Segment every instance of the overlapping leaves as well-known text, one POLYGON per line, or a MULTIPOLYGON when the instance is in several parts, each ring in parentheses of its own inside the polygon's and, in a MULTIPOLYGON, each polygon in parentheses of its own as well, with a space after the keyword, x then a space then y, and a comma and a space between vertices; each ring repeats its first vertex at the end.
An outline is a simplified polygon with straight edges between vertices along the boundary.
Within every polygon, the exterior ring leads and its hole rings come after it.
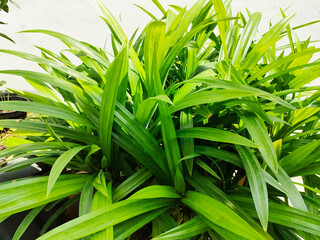
POLYGON ((172 6, 167 10, 156 0, 152 0, 163 16, 158 17, 141 7, 153 19, 145 29, 129 40, 108 9, 99 1, 106 22, 112 33, 111 39, 114 57, 108 57, 105 51, 60 33, 46 30, 32 30, 27 32, 47 34, 62 41, 82 63, 77 66, 61 52, 57 54, 40 47, 42 57, 10 50, 0 50, 2 53, 11 54, 37 63, 46 73, 18 70, 2 70, 1 73, 24 77, 41 95, 15 91, 31 100, 27 102, 13 101, 0 101, 0 109, 28 111, 34 114, 26 120, 0 120, 0 126, 9 128, 32 143, 15 146, 1 151, 0 156, 7 157, 6 163, 21 157, 29 159, 0 168, 0 172, 13 171, 34 163, 42 162, 53 166, 48 177, 38 177, 0 184, 1 220, 17 212, 33 209, 18 229, 15 237, 21 236, 32 220, 48 204, 55 206, 60 200, 67 201, 44 226, 40 239, 125 239, 130 236, 139 239, 200 239, 216 238, 233 239, 285 239, 290 236, 294 239, 319 235, 319 199, 318 195, 319 177, 319 93, 320 87, 302 87, 318 76, 318 63, 309 60, 320 49, 309 46, 310 40, 302 42, 298 38, 292 39, 291 16, 283 18, 259 38, 258 30, 261 14, 255 13, 246 18, 242 13, 232 16, 229 4, 224 4, 221 0, 199 1, 189 9, 172 6), (79 198, 79 217, 45 233, 54 219, 79 198), (278 40, 288 36, 292 53, 277 51, 278 40), (304 193, 299 192, 291 177, 303 176, 304 193), (80 191, 80 196, 67 197, 80 191))

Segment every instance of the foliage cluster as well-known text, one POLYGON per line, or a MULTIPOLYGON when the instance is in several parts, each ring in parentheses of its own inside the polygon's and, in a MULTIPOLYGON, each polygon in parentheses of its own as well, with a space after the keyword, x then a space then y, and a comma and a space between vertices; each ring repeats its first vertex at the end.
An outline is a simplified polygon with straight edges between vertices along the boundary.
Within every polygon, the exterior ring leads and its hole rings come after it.
POLYGON ((293 31, 308 24, 292 28, 289 23, 293 16, 285 16, 261 36, 258 31, 261 12, 232 15, 230 5, 219 0, 200 0, 189 9, 173 6, 167 11, 157 0, 152 1, 164 15, 159 19, 141 7, 153 20, 138 34, 138 30, 129 40, 106 7, 98 0, 111 33, 113 55, 109 56, 104 50, 57 32, 46 30, 31 30, 26 32, 43 33, 61 40, 67 47, 67 51, 81 60, 81 65, 75 65, 64 52, 55 53, 40 46, 41 56, 4 49, 0 51, 38 63, 45 73, 23 70, 1 70, 1 74, 11 74, 25 78, 41 95, 11 90, 33 101, 26 102, 12 101, 0 101, 0 109, 26 111, 37 114, 26 120, 0 120, 0 126, 15 129, 20 138, 19 144, 0 152, 0 157, 8 157, 7 162, 24 156, 27 160, 2 167, 0 172, 13 171, 37 162, 53 165, 48 176, 33 177, 0 184, 0 220, 24 210, 32 209, 18 229, 14 239, 18 239, 37 214, 44 209, 50 209, 62 201, 62 205, 44 226, 38 239, 126 239, 131 236, 137 239, 146 239, 151 235, 154 240, 167 239, 300 239, 320 239, 319 195, 320 173, 319 105, 320 87, 306 85, 320 76, 320 61, 309 61, 320 49, 312 46, 310 38, 301 42, 293 31), (49 231, 50 223, 75 202, 79 202, 79 217, 49 231), (292 182, 291 177, 302 177, 304 184, 292 182), (288 39, 289 45, 279 46, 278 41, 284 38, 288 39), (304 192, 297 191, 296 184, 303 185, 304 192))

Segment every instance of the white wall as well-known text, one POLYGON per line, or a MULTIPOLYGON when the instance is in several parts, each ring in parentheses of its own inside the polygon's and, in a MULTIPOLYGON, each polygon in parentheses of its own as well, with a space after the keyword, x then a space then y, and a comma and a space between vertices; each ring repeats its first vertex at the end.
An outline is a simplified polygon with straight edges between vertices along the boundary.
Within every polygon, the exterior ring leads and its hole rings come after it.
MULTIPOLYGON (((11 6, 9 14, 1 13, 0 20, 10 24, 0 26, 0 32, 6 33, 16 41, 16 45, 0 38, 0 48, 13 49, 37 54, 40 52, 32 46, 35 45, 41 46, 56 51, 63 49, 63 45, 55 39, 45 35, 30 33, 16 33, 19 31, 31 29, 48 29, 61 32, 80 40, 89 42, 99 47, 104 47, 107 39, 107 44, 109 44, 108 29, 102 20, 98 17, 102 15, 96 1, 92 0, 16 0, 21 8, 11 6)), ((252 12, 259 11, 263 13, 262 25, 261 30, 267 29, 269 20, 277 16, 279 12, 279 7, 285 8, 290 7, 287 12, 288 14, 296 12, 296 16, 291 25, 295 26, 299 24, 320 19, 320 0, 244 0, 233 0, 233 5, 234 13, 240 10, 244 12, 246 7, 252 12)), ((143 26, 151 19, 146 14, 132 4, 137 3, 154 13, 155 15, 160 16, 160 12, 154 7, 151 0, 102 0, 114 15, 120 22, 126 33, 130 36, 138 26, 143 26)), ((38 69, 35 64, 4 54, 0 54, 0 69, 38 69)), ((15 77, 0 75, 0 80, 6 80, 9 87, 24 90, 31 90, 30 86, 22 80, 15 77)), ((312 35, 312 39, 320 39, 320 23, 317 25, 310 26, 301 31, 297 31, 302 40, 312 35)), ((163 5, 174 4, 179 5, 192 4, 196 0, 160 0, 163 5)))

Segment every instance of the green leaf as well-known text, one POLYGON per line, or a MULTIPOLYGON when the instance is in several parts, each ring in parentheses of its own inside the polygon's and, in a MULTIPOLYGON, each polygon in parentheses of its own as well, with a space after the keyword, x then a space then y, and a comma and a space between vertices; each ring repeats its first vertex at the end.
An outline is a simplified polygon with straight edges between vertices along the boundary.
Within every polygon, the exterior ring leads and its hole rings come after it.
POLYGON ((318 162, 313 162, 315 163, 312 163, 307 166, 300 169, 296 171, 291 174, 293 176, 305 176, 317 174, 319 175, 320 173, 320 167, 318 162))
POLYGON ((156 21, 158 20, 151 12, 144 8, 136 4, 133 4, 136 6, 146 13, 148 15, 153 19, 156 21))
POLYGON ((152 110, 155 108, 157 101, 167 102, 168 103, 172 105, 173 105, 172 101, 170 99, 167 95, 157 95, 159 96, 151 97, 150 97, 144 100, 139 106, 139 107, 136 112, 135 116, 139 122, 140 121, 143 125, 147 125, 147 124, 150 119, 150 114, 152 114, 152 110))
MULTIPOLYGON (((94 80, 82 73, 75 70, 76 69, 70 68, 55 61, 50 60, 45 58, 30 54, 17 51, 10 50, 0 49, 0 53, 1 52, 9 54, 20 57, 27 60, 36 62, 59 70, 65 73, 80 79, 84 81, 88 84, 97 85, 97 84, 94 80)), ((22 73, 31 74, 31 72, 30 71, 16 70, 10 70, 14 73, 13 71, 16 71, 22 73)), ((36 79, 37 83, 38 82, 40 81, 36 79)), ((70 86, 70 83, 67 85, 70 86)))
POLYGON ((307 211, 307 208, 305 203, 300 193, 288 175, 284 169, 280 166, 279 167, 278 175, 277 173, 276 176, 278 180, 281 185, 286 191, 286 193, 293 207, 305 211, 307 211))
POLYGON ((194 217, 194 218, 170 230, 160 235, 153 238, 151 239, 154 240, 178 240, 182 239, 196 236, 200 234, 209 230, 210 230, 210 227, 198 217, 194 217))
POLYGON ((2 37, 12 42, 13 43, 15 43, 14 40, 13 40, 5 34, 1 33, 0 32, 0 37, 2 37))
POLYGON ((239 146, 235 146, 242 160, 243 165, 246 171, 250 187, 250 189, 259 219, 264 230, 267 231, 268 223, 268 196, 267 187, 263 171, 258 160, 253 153, 250 148, 239 146))
POLYGON ((103 94, 99 117, 99 132, 100 144, 107 159, 107 166, 110 167, 111 155, 111 138, 115 107, 116 103, 117 95, 117 90, 120 83, 127 74, 128 72, 128 66, 129 62, 128 57, 128 47, 126 43, 122 49, 117 56, 110 66, 106 74, 107 82, 104 89, 103 94))
POLYGON ((189 191, 187 191, 185 198, 182 199, 182 202, 188 206, 202 217, 215 224, 227 230, 247 239, 266 239, 257 232, 244 220, 232 210, 228 207, 217 200, 201 193, 189 191))
POLYGON ((153 97, 154 96, 163 94, 161 80, 156 78, 159 73, 159 68, 162 61, 165 53, 163 49, 164 48, 165 40, 164 41, 166 26, 164 22, 158 21, 154 21, 147 26, 145 30, 146 31, 144 48, 145 60, 146 80, 146 84, 145 82, 147 92, 149 97, 153 97))
MULTIPOLYGON (((107 194, 111 197, 107 197, 99 191, 96 192, 93 199, 92 204, 92 210, 93 212, 99 209, 105 208, 106 207, 112 205, 112 199, 111 186, 111 182, 109 182, 108 185, 108 187, 106 187, 106 191, 109 193, 107 194)), ((90 240, 100 240, 108 239, 113 240, 113 227, 111 227, 96 233, 90 236, 90 240)))
MULTIPOLYGON (((227 21, 219 21, 218 24, 219 32, 223 48, 224 56, 224 58, 229 59, 228 48, 226 40, 226 33, 228 30, 229 26, 229 22, 227 21)), ((216 18, 219 20, 224 19, 228 17, 227 14, 224 4, 222 1, 223 0, 212 0, 215 11, 217 14, 216 18)))
POLYGON ((94 144, 93 143, 90 147, 90 149, 87 154, 84 161, 86 166, 88 166, 92 169, 98 170, 98 168, 93 162, 93 160, 92 155, 98 152, 101 148, 98 146, 94 144))
POLYGON ((242 84, 236 83, 229 81, 221 79, 204 77, 196 77, 190 80, 184 81, 186 83, 199 83, 210 84, 211 89, 212 88, 220 88, 237 91, 241 91, 245 92, 245 91, 253 93, 258 96, 269 100, 275 102, 288 108, 291 109, 295 110, 295 108, 290 104, 279 97, 276 96, 266 91, 261 90, 257 88, 249 86, 242 84))
POLYGON ((89 177, 88 175, 80 174, 74 175, 73 173, 68 175, 60 175, 53 188, 49 197, 47 197, 47 190, 46 188, 48 180, 48 177, 37 177, 26 179, 18 180, 15 182, 5 182, 0 184, 0 201, 2 205, 0 212, 0 218, 2 217, 9 216, 13 214, 43 205, 61 198, 63 198, 81 191, 84 184, 85 184, 89 177), (12 201, 7 201, 9 197, 12 201), (14 199, 11 198, 14 194, 14 199))
POLYGON ((0 144, 5 146, 7 147, 11 147, 24 144, 29 144, 34 142, 29 140, 28 139, 23 137, 24 136, 6 136, 6 137, 0 140, 0 144))
POLYGON ((222 130, 213 128, 201 127, 193 127, 195 128, 182 129, 177 131, 177 137, 180 138, 184 138, 188 137, 191 138, 195 138, 212 141, 219 142, 229 143, 256 148, 260 147, 249 140, 237 134, 222 130))
POLYGON ((318 65, 314 66, 312 66, 308 68, 304 69, 302 73, 298 75, 289 82, 289 86, 293 88, 297 88, 302 87, 307 84, 314 80, 315 80, 319 77, 320 73, 320 66, 318 65))
MULTIPOLYGON (((197 172, 195 171, 192 177, 192 179, 188 177, 188 182, 198 191, 215 199, 226 205, 253 227, 256 231, 266 239, 272 240, 274 238, 271 238, 269 234, 263 230, 259 224, 252 218, 240 207, 231 200, 230 197, 219 188, 215 185, 213 184, 211 180, 203 176, 197 172)), ((207 224, 211 222, 206 221, 207 224)))
POLYGON ((245 240, 248 238, 244 238, 230 231, 215 224, 204 218, 203 217, 203 221, 204 221, 210 226, 212 230, 209 233, 212 238, 214 239, 216 238, 220 240, 224 239, 237 240, 245 240), (214 235, 210 234, 212 231, 213 230, 214 230, 216 234, 216 235, 212 236, 214 235))
POLYGON ((17 155, 28 152, 37 151, 47 149, 53 150, 54 149, 64 150, 64 147, 59 144, 60 143, 54 142, 40 142, 38 143, 34 143, 19 145, 8 148, 0 151, 0 158, 7 157, 13 155, 17 155))
POLYGON ((80 50, 81 51, 85 52, 87 54, 92 58, 96 60, 102 64, 106 67, 108 67, 110 63, 107 59, 86 44, 66 35, 54 31, 46 30, 27 30, 25 31, 21 31, 21 33, 41 33, 49 35, 56 38, 60 40, 67 45, 80 50))
MULTIPOLYGON (((166 38, 166 44, 164 47, 164 52, 166 55, 171 47, 170 52, 164 64, 171 65, 173 60, 171 56, 177 56, 181 50, 191 39, 196 33, 192 30, 188 33, 188 28, 190 25, 198 16, 200 14, 205 2, 204 0, 198 0, 187 12, 185 8, 180 7, 178 11, 180 14, 173 19, 171 24, 167 27, 166 38)), ((161 73, 162 78, 165 75, 167 71, 164 72, 161 73)), ((170 5, 176 9, 177 7, 170 5)), ((200 24, 201 28, 204 24, 200 24)))
MULTIPOLYGON (((55 220, 69 208, 73 205, 77 203, 79 200, 78 194, 77 196, 70 197, 63 205, 56 210, 54 212, 46 222, 43 226, 41 230, 40 231, 40 235, 44 234, 55 221, 55 220)), ((58 199, 57 203, 59 201, 58 199)))
POLYGON ((102 2, 101 0, 97 0, 98 3, 105 17, 104 19, 112 33, 113 37, 121 44, 126 40, 126 36, 124 32, 113 16, 110 12, 102 2))
POLYGON ((59 176, 63 170, 72 159, 82 150, 88 146, 80 146, 78 147, 72 148, 66 151, 57 159, 53 165, 49 175, 47 189, 47 195, 48 197, 53 188, 59 176))
MULTIPOLYGON (((164 23, 160 21, 156 21, 149 24, 146 29, 146 33, 144 49, 145 57, 146 79, 146 88, 149 96, 152 97, 153 96, 164 95, 163 82, 160 76, 160 64, 164 57, 165 52, 164 51, 165 44, 164 40, 166 27, 164 23)), ((159 114, 160 112, 161 129, 164 147, 167 158, 167 163, 169 171, 172 181, 175 177, 177 164, 181 156, 179 147, 175 134, 175 129, 169 109, 168 104, 164 102, 158 102, 159 114)))
POLYGON ((79 204, 79 216, 82 216, 90 212, 91 210, 92 203, 93 197, 93 182, 96 177, 96 174, 93 174, 88 180, 83 187, 82 191, 81 192, 79 204))
POLYGON ((180 151, 178 143, 175 129, 174 125, 167 103, 160 102, 158 103, 159 107, 161 125, 161 129, 163 141, 167 158, 167 162, 172 179, 174 179, 178 162, 181 157, 180 151))
POLYGON ((166 11, 165 10, 159 2, 158 0, 152 0, 152 1, 164 15, 166 15, 166 11))
MULTIPOLYGON (((187 112, 181 111, 180 114, 180 129, 191 128, 193 127, 193 117, 190 110, 185 111, 187 112)), ((182 151, 184 157, 189 156, 189 155, 194 153, 194 139, 190 138, 182 138, 180 139, 181 143, 181 147, 182 151)), ((192 175, 193 163, 193 158, 188 158, 186 161, 186 166, 188 171, 190 175, 192 175)))
MULTIPOLYGON (((156 177, 161 181, 166 182, 170 182, 169 179, 170 178, 169 174, 165 174, 166 171, 161 169, 158 162, 162 160, 161 159, 160 156, 161 152, 158 152, 159 161, 155 161, 151 156, 147 154, 147 148, 150 147, 150 140, 149 142, 145 142, 145 148, 144 148, 136 141, 131 137, 122 131, 118 129, 117 130, 113 132, 112 137, 113 135, 113 141, 126 151, 128 153, 135 158, 138 162, 142 164, 156 177)), ((131 125, 133 126, 131 130, 133 130, 135 126, 131 125)), ((162 151, 161 147, 160 150, 162 151)), ((154 151, 154 149, 151 150, 154 151)))
POLYGON ((320 107, 303 107, 305 108, 300 108, 298 111, 294 112, 293 116, 290 122, 292 125, 296 125, 302 122, 302 121, 310 119, 312 117, 320 111, 320 107))
MULTIPOLYGON (((79 129, 75 129, 57 124, 50 123, 50 127, 54 130, 55 133, 61 136, 71 139, 83 142, 83 143, 92 144, 98 144, 98 140, 96 136, 93 136, 84 132, 79 129)), ((44 122, 29 120, 18 120, 20 121, 9 119, 1 119, 0 122, 0 126, 3 127, 15 129, 31 131, 33 132, 48 133, 48 129, 46 127, 46 123, 44 122)))
POLYGON ((144 199, 163 198, 180 198, 182 197, 178 194, 176 192, 174 188, 170 186, 154 185, 143 188, 131 196, 129 199, 144 199))
MULTIPOLYGON (((78 102, 82 109, 91 119, 96 125, 97 120, 94 118, 98 118, 92 114, 95 110, 90 103, 93 100, 87 95, 89 94, 98 102, 100 102, 99 97, 96 97, 96 94, 91 94, 89 91, 93 86, 90 87, 90 84, 83 84, 84 89, 88 92, 85 94, 83 89, 72 83, 56 76, 49 75, 44 73, 40 73, 31 71, 21 70, 3 70, 5 71, 0 71, 0 73, 10 74, 23 77, 28 80, 33 82, 33 84, 40 84, 46 91, 50 90, 47 85, 48 84, 57 89, 61 92, 62 89, 69 92, 69 93, 74 94, 79 102, 78 102)), ((34 95, 31 97, 29 92, 25 97, 29 99, 40 103, 44 103, 49 102, 44 98, 39 99, 40 95, 34 95)), ((52 93, 56 101, 61 101, 57 98, 56 93, 52 93)), ((51 104, 55 104, 56 102, 50 101, 51 104)), ((20 93, 17 94, 21 95, 20 93)))
POLYGON ((69 149, 69 148, 63 141, 56 133, 51 127, 46 120, 46 126, 50 135, 52 135, 49 137, 51 137, 67 149, 69 149))
POLYGON ((35 218, 41 211, 45 206, 45 205, 34 208, 30 211, 20 224, 13 237, 12 240, 19 240, 22 236, 26 230, 35 218))
POLYGON ((184 178, 184 177, 179 168, 177 168, 176 171, 176 173, 174 177, 174 185, 177 192, 181 194, 185 194, 184 193, 186 189, 184 178))
POLYGON ((259 150, 263 158, 271 169, 275 172, 279 171, 278 170, 278 161, 275 149, 273 145, 270 137, 268 133, 265 125, 262 120, 253 114, 248 112, 244 112, 244 113, 239 114, 245 126, 249 132, 254 142, 261 147, 259 150))
POLYGON ((320 190, 317 189, 301 183, 297 182, 292 182, 297 185, 302 186, 307 189, 315 193, 320 194, 320 190))
POLYGON ((155 164, 161 168, 165 172, 167 168, 166 162, 166 158, 165 153, 157 141, 145 127, 122 105, 117 103, 116 108, 114 119, 116 123, 120 125, 123 129, 135 139, 138 144, 143 150, 145 152, 150 155, 155 164))
MULTIPOLYGON (((167 42, 173 44, 172 48, 168 53, 161 67, 161 78, 163 78, 167 76, 168 72, 174 61, 176 57, 191 39, 198 33, 214 23, 211 19, 209 19, 195 27, 188 32, 175 44, 173 43, 179 38, 175 35, 180 33, 178 32, 180 31, 175 31, 175 29, 168 29, 167 35, 169 35, 167 42), (177 34, 168 34, 170 30, 177 34)), ((179 16, 184 13, 182 12, 175 20, 179 21, 179 16)), ((202 4, 199 0, 196 4, 202 4)), ((168 43, 167 48, 171 47, 168 43)), ((172 25, 170 28, 172 27, 176 27, 172 25)), ((201 9, 201 5, 200 7, 199 11, 201 9)))
MULTIPOLYGON (((109 189, 107 188, 107 184, 105 176, 105 174, 101 169, 97 176, 93 182, 93 184, 96 190, 105 196, 105 197, 110 198, 111 198, 112 194, 111 196, 109 189)), ((110 183, 111 182, 108 182, 108 187, 110 183)))
POLYGON ((242 32, 235 51, 233 58, 233 64, 236 63, 236 62, 238 58, 241 62, 246 56, 248 51, 251 44, 254 39, 257 32, 258 28, 261 18, 261 13, 259 12, 255 12, 249 19, 242 32))
POLYGON ((281 32, 284 30, 292 18, 294 16, 290 16, 283 19, 274 25, 259 41, 245 58, 241 65, 243 69, 246 69, 251 70, 258 62, 262 56, 273 44, 279 40, 281 32))
POLYGON ((1 101, 0 104, 0 109, 3 110, 22 111, 40 114, 46 115, 63 119, 79 124, 82 124, 91 128, 96 129, 96 127, 89 119, 84 116, 77 113, 76 112, 69 109, 65 106, 61 106, 45 104, 41 103, 24 101, 1 101))
POLYGON ((138 230, 154 219, 168 210, 168 208, 160 208, 162 209, 155 210, 145 213, 116 225, 114 228, 114 239, 117 240, 123 240, 125 239, 138 230))
POLYGON ((183 99, 179 101, 175 102, 175 106, 172 106, 169 111, 173 113, 186 108, 202 104, 206 104, 211 103, 220 102, 236 98, 238 99, 238 98, 257 95, 257 94, 252 92, 239 90, 222 90, 204 91, 196 92, 187 96, 183 99))
POLYGON ((132 175, 124 181, 118 186, 114 189, 113 194, 113 202, 117 202, 129 194, 141 185, 146 181, 152 177, 152 175, 147 169, 143 168, 132 175))
POLYGON ((68 58, 64 57, 61 56, 47 49, 43 48, 39 46, 34 46, 37 48, 43 53, 52 57, 59 61, 65 65, 71 68, 76 68, 76 64, 75 66, 68 58))
POLYGON ((298 148, 280 160, 280 164, 287 173, 289 174, 301 168, 300 165, 302 164, 303 167, 305 161, 304 160, 314 151, 318 148, 320 144, 320 140, 316 141, 314 141, 302 146, 303 147, 298 148))
MULTIPOLYGON (((17 161, 19 162, 9 164, 0 168, 0 174, 6 172, 12 171, 12 170, 16 171, 25 167, 28 166, 32 165, 32 164, 40 162, 49 164, 53 164, 57 157, 45 156, 41 156, 43 157, 32 157, 32 158, 21 161, 17 161)), ((60 154, 60 152, 55 154, 60 154)), ((32 155, 34 154, 29 154, 32 155)), ((52 152, 51 150, 50 152, 52 152)))
POLYGON ((170 230, 178 226, 177 222, 175 220, 168 211, 167 211, 157 217, 152 223, 152 236, 156 236, 162 233, 170 230))
POLYGON ((240 167, 243 167, 241 160, 237 155, 231 152, 221 149, 211 147, 207 146, 195 146, 195 152, 201 154, 208 156, 209 156, 225 161, 240 167))
MULTIPOLYGON (((318 52, 320 51, 320 49, 308 49, 303 51, 292 54, 289 55, 278 59, 263 67, 258 71, 252 74, 247 80, 247 82, 251 82, 252 80, 257 79, 272 70, 284 64, 289 63, 295 60, 298 60, 305 57, 318 52)), ((262 83, 268 80, 275 78, 277 75, 273 74, 259 81, 259 83, 262 83)), ((282 69, 284 70, 275 74, 281 74, 279 75, 286 73, 286 69, 282 69)), ((293 69, 289 71, 295 70, 295 68, 294 67, 293 69)))
POLYGON ((195 162, 202 168, 213 176, 221 181, 221 178, 216 174, 218 173, 216 173, 212 170, 213 169, 209 167, 204 161, 198 160, 195 162))
MULTIPOLYGON (((320 217, 317 215, 309 213, 305 211, 299 210, 283 204, 273 203, 275 202, 269 202, 269 221, 273 223, 279 224, 290 228, 299 230, 316 235, 316 236, 320 236, 319 228, 320 224, 320 217)), ((244 197, 236 196, 231 197, 247 212, 254 217, 256 216, 256 212, 254 211, 252 199, 244 197)))
POLYGON ((125 200, 118 203, 112 204, 111 206, 100 209, 70 221, 50 231, 42 236, 38 238, 38 240, 55 239, 66 240, 73 239, 77 239, 94 233, 108 228, 144 213, 157 209, 164 208, 170 206, 176 202, 173 200, 164 198, 162 199, 149 199, 145 200, 143 199, 125 200))

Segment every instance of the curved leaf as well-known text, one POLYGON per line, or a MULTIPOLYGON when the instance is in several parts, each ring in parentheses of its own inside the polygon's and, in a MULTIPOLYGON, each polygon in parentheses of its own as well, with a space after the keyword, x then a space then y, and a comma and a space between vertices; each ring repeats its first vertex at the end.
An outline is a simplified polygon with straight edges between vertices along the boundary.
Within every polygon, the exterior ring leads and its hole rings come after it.
POLYGON ((256 93, 251 91, 235 90, 229 90, 221 89, 223 90, 204 91, 196 92, 187 96, 183 99, 179 101, 175 102, 174 106, 170 107, 170 112, 173 113, 186 108, 202 104, 206 104, 211 103, 220 102, 232 99, 250 96, 254 96, 258 94, 256 93))
POLYGON ((263 171, 258 160, 253 153, 250 148, 239 146, 235 146, 242 160, 248 179, 250 185, 250 189, 259 219, 264 230, 266 231, 268 226, 268 196, 267 187, 263 171))
POLYGON ((132 218, 139 215, 153 210, 158 209, 164 208, 170 206, 176 202, 170 199, 163 198, 163 199, 146 199, 125 200, 118 203, 113 204, 108 207, 103 208, 77 218, 66 223, 50 231, 42 236, 38 238, 38 240, 55 239, 66 240, 73 239, 77 239, 94 233, 108 228, 132 218))
POLYGON ((91 128, 96 129, 96 127, 89 119, 84 116, 79 114, 63 105, 60 106, 34 102, 22 101, 1 101, 0 104, 0 109, 3 110, 22 111, 29 112, 46 115, 59 118, 64 119, 68 121, 71 121, 78 124, 82 124, 91 128))
POLYGON ((278 170, 278 161, 276 152, 266 128, 265 123, 264 125, 263 121, 253 114, 248 112, 244 112, 246 113, 241 113, 240 116, 243 121, 245 127, 246 127, 250 134, 254 142, 261 147, 259 150, 263 158, 271 169, 275 172, 279 171, 278 170))
POLYGON ((187 191, 185 198, 182 199, 182 202, 187 205, 201 216, 205 218, 209 221, 227 230, 247 239, 253 240, 260 239, 267 239, 261 235, 257 232, 244 220, 227 206, 217 200, 205 195, 197 192, 187 191))
POLYGON ((82 150, 88 146, 80 146, 78 147, 72 148, 66 151, 57 159, 53 165, 49 175, 47 189, 47 195, 48 197, 53 187, 59 176, 62 171, 71 160, 82 150))
POLYGON ((81 191, 82 188, 90 176, 82 174, 71 174, 69 175, 60 175, 49 197, 47 197, 46 190, 47 183, 48 181, 48 177, 36 177, 19 180, 15 182, 6 182, 0 184, 0 200, 1 204, 0 214, 0 218, 33 208, 37 207, 56 200, 63 198, 81 191))
POLYGON ((99 133, 100 143, 104 153, 107 159, 107 164, 110 168, 111 154, 111 139, 112 129, 114 118, 114 114, 117 96, 117 90, 121 82, 128 72, 128 66, 129 62, 128 57, 128 47, 126 43, 122 49, 113 62, 110 66, 106 74, 107 82, 104 89, 102 99, 99 116, 99 133))
MULTIPOLYGON (((269 221, 275 223, 295 229, 297 229, 309 233, 320 236, 319 225, 320 227, 320 216, 313 214, 287 206, 283 204, 273 203, 275 202, 269 202, 269 221)), ((250 198, 237 196, 232 196, 232 198, 246 211, 252 216, 256 216, 256 212, 254 211, 253 204, 252 200, 250 198)))
POLYGON ((177 137, 180 138, 195 138, 212 141, 228 143, 236 144, 255 148, 260 147, 251 141, 237 134, 222 130, 213 128, 199 127, 195 127, 193 128, 183 129, 177 130, 177 137))
POLYGON ((154 240, 178 240, 182 239, 196 236, 200 234, 209 230, 210 230, 210 227, 198 217, 194 217, 194 218, 170 230, 160 235, 153 238, 151 239, 154 240))

